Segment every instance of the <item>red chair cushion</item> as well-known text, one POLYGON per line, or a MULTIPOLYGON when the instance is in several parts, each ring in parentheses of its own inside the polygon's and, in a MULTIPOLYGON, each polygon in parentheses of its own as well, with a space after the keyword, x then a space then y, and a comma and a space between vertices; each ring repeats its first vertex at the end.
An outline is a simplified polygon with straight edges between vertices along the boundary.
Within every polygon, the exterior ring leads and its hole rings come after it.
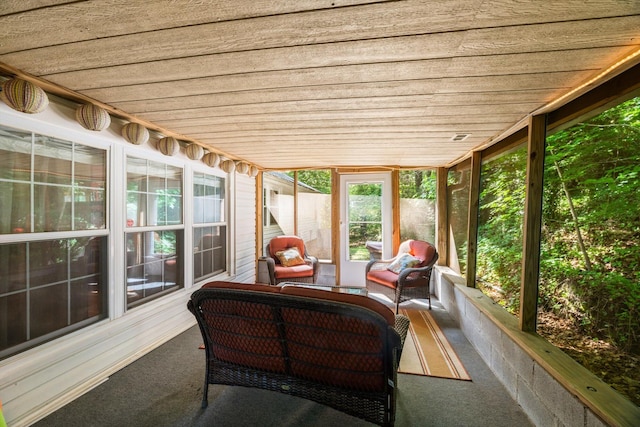
POLYGON ((397 287, 398 278, 398 274, 386 269, 380 270, 372 270, 367 273, 367 280, 375 282, 393 289, 397 287))
POLYGON ((422 260, 421 265, 415 266, 416 268, 425 266, 427 264, 432 260, 435 254, 436 248, 432 245, 426 242, 418 240, 413 240, 409 242, 410 247, 410 251, 409 253, 413 256, 422 260))
POLYGON ((294 266, 286 267, 279 264, 274 265, 274 274, 277 279, 295 278, 306 277, 312 277, 314 273, 312 265, 304 264, 294 266))

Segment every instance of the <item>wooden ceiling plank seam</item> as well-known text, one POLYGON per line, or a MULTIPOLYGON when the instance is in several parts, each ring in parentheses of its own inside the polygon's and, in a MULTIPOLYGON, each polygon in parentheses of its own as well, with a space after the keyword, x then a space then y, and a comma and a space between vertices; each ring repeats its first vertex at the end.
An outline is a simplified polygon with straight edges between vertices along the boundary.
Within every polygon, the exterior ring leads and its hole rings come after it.
POLYGON ((46 4, 43 0, 4 0, 0 5, 0 17, 33 12, 37 10, 60 6, 66 4, 79 2, 81 0, 48 0, 46 4))
MULTIPOLYGON (((504 80, 511 82, 517 79, 521 82, 530 78, 535 75, 539 80, 541 76, 549 76, 548 81, 558 81, 563 78, 574 77, 576 72, 594 72, 588 69, 584 70, 565 71, 477 76, 447 76, 445 72, 438 76, 430 77, 428 73, 423 76, 413 78, 409 75, 398 77, 389 71, 389 78, 383 79, 378 76, 365 77, 364 73, 359 73, 357 77, 335 74, 329 77, 318 76, 311 82, 303 80, 301 76, 295 76, 295 82, 287 82, 286 76, 279 75, 261 76, 248 79, 223 79, 219 78, 203 80, 198 80, 198 85, 184 82, 180 85, 172 84, 150 84, 122 87, 115 89, 78 91, 87 96, 98 99, 102 99, 112 104, 135 101, 157 102, 162 99, 176 99, 215 94, 219 93, 256 91, 268 89, 281 91, 285 89, 322 87, 367 84, 373 85, 408 82, 412 81, 425 83, 429 82, 437 87, 439 92, 443 92, 442 88, 448 84, 455 85, 462 83, 486 81, 493 81, 506 86, 504 80)), ((511 88, 515 88, 512 83, 511 88)))
MULTIPOLYGON (((438 87, 435 81, 404 81, 374 85, 365 83, 327 87, 316 87, 281 89, 280 90, 266 89, 247 91, 219 92, 221 93, 194 96, 183 99, 179 97, 164 102, 159 106, 155 103, 148 103, 139 101, 119 103, 120 108, 135 114, 149 113, 157 111, 170 111, 185 108, 193 109, 210 106, 213 99, 218 100, 222 98, 237 99, 244 99, 265 102, 300 100, 321 100, 338 99, 368 96, 372 98, 386 96, 425 94, 435 94, 438 87)), ((461 88, 457 91, 441 92, 437 95, 454 95, 461 92, 471 97, 474 93, 507 93, 515 91, 532 90, 542 90, 546 91, 558 89, 570 89, 565 84, 559 88, 545 86, 536 88, 497 87, 478 89, 469 89, 461 88)))
MULTIPOLYGON (((234 2, 222 1, 208 8, 200 9, 198 14, 176 12, 191 12, 192 8, 191 2, 181 5, 176 1, 150 8, 148 0, 130 0, 110 5, 105 3, 97 14, 95 5, 85 1, 74 1, 46 8, 39 8, 14 14, 0 14, 0 27, 8 27, 17 22, 21 28, 12 28, 16 39, 29 35, 31 40, 40 38, 31 34, 33 28, 37 28, 40 23, 49 21, 50 30, 67 37, 60 44, 69 44, 150 33, 159 31, 180 29, 206 25, 217 25, 241 21, 292 15, 299 13, 330 11, 366 5, 392 3, 400 0, 342 0, 347 4, 336 6, 334 2, 329 6, 318 7, 319 3, 312 0, 298 0, 294 2, 276 2, 265 0, 253 0, 249 2, 234 2), (255 10, 265 6, 271 8, 286 7, 283 11, 272 10, 260 13, 255 10), (147 19, 143 20, 137 19, 143 12, 147 19), (189 18, 185 20, 178 19, 184 14, 189 18), (53 28, 52 24, 57 24, 58 28, 53 28), (103 22, 109 25, 98 25, 103 22)), ((51 43, 51 38, 46 35, 40 35, 42 40, 51 43)), ((32 49, 25 46, 24 50, 32 49)))
MULTIPOLYGON (((147 67, 118 67, 118 69, 92 69, 82 72, 74 72, 58 74, 45 74, 39 76, 63 86, 73 85, 76 91, 112 89, 144 84, 170 84, 180 82, 193 83, 201 79, 210 79, 233 76, 240 77, 263 73, 288 73, 314 70, 320 72, 341 67, 357 67, 394 66, 401 67, 405 64, 411 64, 415 67, 420 67, 428 61, 442 60, 446 58, 415 59, 368 62, 364 61, 345 64, 336 63, 319 66, 306 66, 296 59, 297 67, 293 67, 293 61, 288 69, 282 66, 275 68, 264 65, 260 68, 256 63, 264 64, 268 61, 252 59, 248 54, 243 61, 238 61, 237 69, 212 72, 208 70, 220 70, 218 66, 170 60, 176 65, 164 64, 158 68, 162 61, 155 62, 147 67), (185 73, 181 70, 198 70, 185 73), (140 76, 132 79, 126 76, 140 76), (117 80, 118 84, 109 83, 117 80), (207 70, 205 74, 200 70, 207 70)), ((443 70, 451 76, 466 75, 471 71, 482 70, 483 74, 477 75, 490 75, 490 71, 510 69, 512 74, 530 72, 543 67, 557 71, 568 71, 580 68, 584 70, 593 68, 586 68, 587 64, 602 62, 602 58, 611 56, 609 48, 582 49, 568 49, 550 52, 543 52, 466 56, 454 56, 449 59, 448 69, 443 70), (534 69, 525 69, 523 64, 534 64, 534 69)), ((270 63, 277 64, 282 57, 271 57, 270 63)), ((503 72, 495 75, 510 74, 503 72)), ((374 68, 370 73, 377 73, 374 68)))
POLYGON ((373 96, 366 98, 360 97, 356 98, 310 99, 286 101, 254 102, 238 103, 213 104, 208 107, 185 109, 179 111, 171 110, 158 111, 154 113, 147 113, 146 117, 151 120, 163 120, 172 119, 179 120, 187 118, 203 118, 214 117, 216 110, 227 107, 235 107, 264 108, 268 106, 287 105, 293 105, 297 103, 322 103, 327 102, 348 103, 355 105, 359 102, 373 102, 400 101, 404 98, 409 98, 410 103, 412 98, 429 100, 429 105, 447 106, 472 105, 486 105, 489 101, 497 105, 519 104, 523 102, 536 102, 543 98, 546 102, 550 101, 547 92, 542 90, 534 91, 515 91, 498 93, 494 92, 487 93, 427 94, 414 95, 410 94, 391 96, 373 96))
MULTIPOLYGON (((297 121, 287 122, 239 123, 232 123, 219 124, 214 127, 209 125, 205 127, 210 133, 216 133, 227 130, 231 131, 260 130, 264 129, 268 130, 279 129, 287 130, 298 129, 312 129, 321 126, 326 128, 327 126, 346 127, 360 126, 365 128, 374 127, 381 124, 380 119, 364 119, 357 122, 344 120, 336 121, 297 121)), ((432 118, 418 119, 395 118, 384 121, 385 126, 391 128, 404 128, 408 126, 447 126, 450 128, 453 126, 461 127, 466 126, 473 128, 478 125, 495 126, 503 125, 513 118, 511 115, 504 118, 497 118, 495 115, 491 116, 487 115, 485 116, 476 116, 473 120, 463 119, 455 116, 439 117, 436 121, 432 118)))
MULTIPOLYGON (((188 31, 193 31, 193 27, 185 27, 183 34, 163 34, 152 40, 142 39, 140 34, 131 35, 129 41, 102 39, 66 44, 63 48, 37 48, 9 53, 0 51, 6 62, 11 62, 36 74, 49 74, 56 70, 38 71, 31 69, 39 64, 56 64, 55 58, 66 57, 65 65, 74 69, 82 68, 87 57, 86 52, 102 52, 101 56, 92 58, 94 66, 98 64, 105 65, 132 63, 157 59, 168 59, 184 56, 185 51, 193 55, 249 51, 258 49, 300 46, 347 41, 361 41, 373 39, 430 34, 419 28, 414 31, 405 30, 409 24, 405 21, 399 23, 391 33, 354 37, 354 22, 344 22, 343 34, 338 37, 325 26, 319 40, 311 40, 304 42, 295 42, 307 38, 308 31, 321 31, 311 24, 301 27, 298 34, 292 34, 292 22, 281 23, 282 34, 278 37, 273 36, 278 30, 271 25, 263 29, 264 35, 255 34, 256 28, 252 27, 255 36, 243 45, 229 46, 245 40, 248 29, 229 29, 209 30, 198 35, 191 34, 191 40, 186 35, 188 31), (220 33, 225 33, 224 48, 216 49, 215 36, 220 33), (171 56, 167 56, 167 52, 176 52, 171 56), (126 54, 131 60, 123 60, 126 54)), ((596 47, 598 42, 602 43, 606 40, 605 35, 615 38, 618 44, 628 43, 636 34, 637 20, 636 15, 620 17, 606 18, 616 22, 607 22, 608 28, 602 28, 602 20, 596 29, 590 20, 577 20, 568 22, 533 24, 532 30, 524 25, 489 28, 477 28, 461 27, 456 31, 464 31, 468 39, 470 31, 485 31, 484 41, 477 41, 474 46, 467 46, 468 49, 480 49, 497 46, 492 41, 499 37, 506 41, 503 31, 512 31, 512 37, 508 43, 504 42, 499 45, 503 53, 507 48, 512 54, 523 50, 522 42, 537 45, 541 48, 550 43, 549 50, 556 46, 567 46, 568 41, 566 33, 572 34, 575 46, 596 47), (582 25, 582 28, 567 29, 567 25, 582 25), (521 34, 528 29, 532 34, 521 34), (535 34, 549 35, 543 38, 535 34)), ((383 31, 375 22, 363 28, 364 32, 383 31)), ((418 18, 414 16, 410 22, 427 18, 418 18)), ((333 21, 321 21, 325 24, 333 25, 333 21)), ((344 20, 346 18, 335 15, 336 19, 344 20)), ((388 28, 391 24, 385 23, 383 28, 388 28)), ((477 40, 481 35, 473 35, 477 40)))
MULTIPOLYGON (((217 115, 204 120, 209 124, 237 120, 249 121, 256 119, 262 121, 271 121, 271 117, 283 118, 284 122, 300 117, 305 119, 309 116, 311 120, 317 120, 357 118, 381 118, 404 117, 419 117, 445 115, 449 115, 450 107, 435 106, 431 107, 390 108, 374 109, 363 109, 308 111, 294 111, 256 112, 247 113, 239 112, 217 115), (443 110, 446 114, 437 114, 443 110)), ((457 115, 472 116, 510 112, 520 110, 532 111, 541 104, 537 102, 524 104, 514 104, 486 105, 484 111, 475 106, 456 106, 457 115)), ((187 127, 194 123, 202 123, 203 119, 182 119, 178 121, 167 121, 163 122, 187 127)))
MULTIPOLYGON (((545 10, 529 10, 525 13, 526 4, 520 4, 509 17, 504 13, 500 15, 492 9, 482 12, 483 2, 475 2, 475 5, 468 2, 442 2, 442 6, 438 5, 442 10, 435 11, 432 5, 430 11, 434 15, 440 13, 447 12, 452 15, 466 16, 470 19, 475 18, 476 25, 482 22, 493 22, 506 21, 504 25, 522 25, 528 23, 550 22, 566 20, 567 12, 570 11, 573 19, 585 20, 591 17, 599 17, 624 16, 637 13, 637 8, 627 1, 632 6, 625 6, 622 1, 613 8, 606 4, 598 5, 592 5, 588 8, 582 7, 571 7, 572 3, 576 6, 580 2, 558 2, 560 5, 555 4, 546 5, 545 10), (566 13, 554 13, 554 9, 559 9, 566 13), (456 7, 458 3, 463 7, 456 7)), ((156 8, 155 15, 149 16, 149 28, 171 24, 175 25, 180 15, 175 13, 169 14, 172 10, 156 8)), ((220 17, 226 10, 218 5, 217 9, 211 17, 207 16, 206 11, 200 11, 198 20, 191 19, 180 25, 193 25, 198 22, 209 23, 224 21, 224 17, 220 17)), ((95 25, 95 15, 87 13, 75 16, 80 25, 95 25), (88 22, 83 22, 83 18, 88 22)), ((52 19, 51 15, 35 16, 34 21, 24 21, 25 31, 33 29, 33 22, 38 23, 42 19, 52 19)), ((88 31, 74 33, 76 41, 79 37, 94 38, 99 36, 88 31)), ((399 19, 410 17, 411 8, 405 7, 408 12, 397 13, 399 19)), ((120 13, 119 25, 110 25, 111 35, 121 26, 123 20, 120 13)), ((252 1, 251 6, 252 11, 263 4, 272 2, 264 2, 252 1)), ((238 15, 238 8, 244 4, 240 3, 231 10, 233 14, 238 15)), ((140 22, 129 23, 132 29, 140 28, 140 22)), ((245 18, 256 18, 256 13, 246 14, 245 18)), ((129 13, 136 17, 135 9, 129 13)), ((62 9, 63 17, 68 10, 62 9)), ((500 12, 504 12, 505 8, 499 8, 500 12)), ((123 6, 118 11, 123 12, 123 6)), ((38 15, 33 12, 28 15, 38 15)), ((373 3, 371 2, 358 2, 362 3, 373 3)), ((299 0, 296 4, 301 4, 299 0)), ((128 32, 132 30, 122 30, 128 32)))

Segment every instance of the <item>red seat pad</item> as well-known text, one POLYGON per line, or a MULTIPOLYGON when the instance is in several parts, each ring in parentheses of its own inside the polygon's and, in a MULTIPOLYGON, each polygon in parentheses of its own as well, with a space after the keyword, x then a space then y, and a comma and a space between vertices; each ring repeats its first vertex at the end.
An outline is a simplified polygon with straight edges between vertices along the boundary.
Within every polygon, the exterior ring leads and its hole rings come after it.
POLYGON ((397 287, 398 276, 399 275, 387 269, 381 270, 370 270, 367 274, 367 280, 369 280, 394 289, 397 287))
POLYGON ((296 266, 285 267, 277 263, 274 267, 275 267, 274 272, 275 277, 279 279, 288 278, 310 277, 314 275, 313 267, 307 264, 296 265, 296 266))

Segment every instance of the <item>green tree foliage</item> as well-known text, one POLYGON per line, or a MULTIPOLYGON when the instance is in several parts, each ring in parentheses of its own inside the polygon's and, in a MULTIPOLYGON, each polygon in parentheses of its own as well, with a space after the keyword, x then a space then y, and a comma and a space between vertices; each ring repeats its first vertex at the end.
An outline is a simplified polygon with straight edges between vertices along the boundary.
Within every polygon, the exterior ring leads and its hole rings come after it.
POLYGON ((382 220, 382 208, 381 204, 382 186, 380 183, 363 183, 349 185, 349 246, 352 248, 365 246, 367 240, 376 241, 381 240, 382 220))
MULTIPOLYGON (((640 221, 640 98, 635 98, 608 110, 590 119, 548 137, 545 161, 543 219, 540 276, 539 309, 552 312, 572 322, 583 335, 606 340, 619 348, 636 354, 640 352, 640 221)), ((513 313, 518 312, 522 245, 522 226, 525 184, 526 150, 520 149, 483 165, 480 201, 477 258, 477 285, 513 313)))
POLYGON ((510 312, 517 313, 519 306, 521 262, 522 258, 522 233, 525 193, 526 163, 526 147, 523 146, 514 151, 503 155, 483 165, 481 173, 482 178, 481 186, 478 232, 477 267, 477 286, 495 299, 510 312))
MULTIPOLYGON (((307 185, 315 189, 324 194, 331 194, 331 174, 330 170, 303 170, 298 172, 298 181, 307 185)), ((295 172, 288 172, 287 174, 293 178, 295 172)))
POLYGON ((400 197, 408 199, 436 199, 435 188, 436 174, 434 170, 412 170, 408 171, 400 171, 400 181, 399 185, 400 189, 400 197))
POLYGON ((640 220, 640 98, 635 98, 608 110, 591 119, 548 137, 545 177, 545 196, 540 298, 543 308, 572 319, 583 333, 597 338, 610 340, 616 346, 639 353, 640 339, 640 220), (581 238, 584 242, 583 249, 577 244, 581 238))

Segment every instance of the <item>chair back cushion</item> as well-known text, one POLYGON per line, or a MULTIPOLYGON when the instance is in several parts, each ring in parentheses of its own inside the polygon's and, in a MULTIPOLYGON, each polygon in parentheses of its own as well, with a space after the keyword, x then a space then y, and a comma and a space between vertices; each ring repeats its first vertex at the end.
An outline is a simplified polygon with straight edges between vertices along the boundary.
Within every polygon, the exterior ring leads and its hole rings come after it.
POLYGON ((427 242, 418 240, 410 240, 409 243, 410 249, 409 253, 413 256, 421 260, 421 263, 413 267, 417 268, 422 267, 429 264, 433 259, 436 253, 436 248, 431 244, 427 242))
POLYGON ((278 319, 269 303, 261 303, 260 293, 279 293, 279 288, 257 284, 244 284, 229 282, 211 282, 204 285, 203 289, 235 290, 251 291, 256 294, 252 301, 240 301, 229 298, 206 298, 201 301, 203 327, 205 328, 211 354, 215 359, 225 362, 254 367, 262 370, 284 374, 286 370, 285 358, 286 352, 283 345, 278 327, 278 319))
POLYGON ((277 252, 286 250, 293 247, 297 248, 300 255, 304 258, 305 252, 305 247, 304 243, 302 239, 296 236, 277 236, 272 238, 269 244, 269 255, 276 260, 276 263, 279 263, 277 252))

